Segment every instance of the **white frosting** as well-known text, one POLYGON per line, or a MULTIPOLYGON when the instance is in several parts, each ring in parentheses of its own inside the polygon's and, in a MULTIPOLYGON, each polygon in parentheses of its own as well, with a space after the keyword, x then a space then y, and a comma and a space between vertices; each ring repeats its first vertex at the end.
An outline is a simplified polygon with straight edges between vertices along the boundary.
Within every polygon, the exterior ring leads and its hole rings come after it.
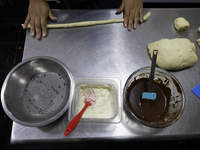
POLYGON ((81 111, 85 104, 84 99, 86 98, 82 95, 85 95, 83 94, 88 92, 86 91, 93 91, 96 96, 96 101, 93 105, 89 106, 88 107, 82 116, 82 118, 111 118, 115 115, 116 107, 114 102, 112 93, 110 88, 104 87, 91 87, 81 86, 78 93, 78 102, 76 106, 77 106, 76 110, 78 114, 81 111))

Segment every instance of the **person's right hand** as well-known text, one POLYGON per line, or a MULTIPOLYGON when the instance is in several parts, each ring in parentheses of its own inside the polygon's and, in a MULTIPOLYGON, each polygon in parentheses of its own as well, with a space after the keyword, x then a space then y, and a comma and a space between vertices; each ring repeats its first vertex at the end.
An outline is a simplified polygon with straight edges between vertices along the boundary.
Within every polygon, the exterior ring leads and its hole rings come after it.
POLYGON ((39 40, 41 37, 41 31, 42 29, 43 37, 45 37, 47 36, 47 26, 46 28, 47 22, 47 18, 48 16, 51 20, 55 21, 58 19, 52 13, 50 8, 46 0, 29 0, 29 7, 27 16, 25 21, 24 24, 23 28, 25 29, 30 21, 30 33, 32 37, 36 36, 36 40, 37 39, 39 40))

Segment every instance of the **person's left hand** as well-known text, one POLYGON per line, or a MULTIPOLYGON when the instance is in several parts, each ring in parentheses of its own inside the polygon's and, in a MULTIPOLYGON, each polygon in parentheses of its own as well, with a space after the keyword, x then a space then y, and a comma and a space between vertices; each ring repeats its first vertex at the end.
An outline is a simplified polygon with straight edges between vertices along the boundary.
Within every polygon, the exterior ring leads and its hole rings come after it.
POLYGON ((47 0, 28 0, 30 1, 29 6, 28 12, 23 28, 25 29, 28 25, 30 21, 30 33, 33 38, 36 34, 36 39, 38 39, 38 41, 41 37, 41 29, 43 33, 43 37, 46 37, 47 35, 47 20, 48 16, 51 20, 55 21, 57 20, 57 16, 56 18, 51 11, 50 7, 46 1, 47 0))
POLYGON ((124 26, 126 29, 127 27, 130 32, 132 28, 132 23, 133 25, 133 29, 136 29, 137 27, 137 26, 139 19, 142 24, 143 20, 143 0, 123 0, 121 5, 117 11, 117 13, 120 13, 124 11, 124 26))

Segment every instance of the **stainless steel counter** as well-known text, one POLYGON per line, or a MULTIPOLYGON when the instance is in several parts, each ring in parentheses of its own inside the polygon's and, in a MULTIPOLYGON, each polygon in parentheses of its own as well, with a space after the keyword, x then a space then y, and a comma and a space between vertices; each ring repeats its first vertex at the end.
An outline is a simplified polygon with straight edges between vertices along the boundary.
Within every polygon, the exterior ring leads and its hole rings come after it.
MULTIPOLYGON (((165 38, 187 38, 196 44, 197 55, 200 59, 200 50, 196 42, 200 35, 197 30, 200 25, 200 20, 198 19, 200 15, 200 9, 144 9, 144 14, 150 11, 151 15, 147 21, 138 26, 137 30, 129 32, 124 28, 122 23, 111 24, 95 26, 64 29, 51 29, 47 38, 38 41, 30 36, 28 31, 26 38, 23 60, 35 56, 52 56, 62 61, 70 68, 73 75, 78 76, 114 77, 118 77, 121 81, 121 92, 123 91, 123 87, 128 76, 135 70, 146 66, 150 66, 151 62, 147 53, 147 44, 165 38), (178 17, 185 17, 190 23, 190 27, 185 31, 176 31, 173 26, 173 21, 178 17)), ((43 142, 61 142, 98 139, 98 140, 105 139, 119 140, 154 139, 158 140, 163 139, 167 139, 200 138, 200 99, 190 91, 200 82, 200 63, 198 62, 195 66, 181 71, 171 72, 181 83, 185 92, 186 98, 186 106, 183 114, 179 120, 174 124, 165 128, 153 128, 147 127, 130 118, 124 107, 122 113, 122 119, 120 123, 114 124, 96 124, 80 123, 72 133, 66 137, 63 134, 68 124, 68 119, 67 112, 60 118, 52 124, 42 127, 25 127, 13 122, 11 139, 11 143, 28 143, 32 142, 36 143, 43 142)), ((115 15, 116 10, 76 10, 72 11, 62 10, 54 10, 54 14, 58 17, 58 23, 76 22, 80 21, 99 20, 122 18, 123 15, 115 15)))

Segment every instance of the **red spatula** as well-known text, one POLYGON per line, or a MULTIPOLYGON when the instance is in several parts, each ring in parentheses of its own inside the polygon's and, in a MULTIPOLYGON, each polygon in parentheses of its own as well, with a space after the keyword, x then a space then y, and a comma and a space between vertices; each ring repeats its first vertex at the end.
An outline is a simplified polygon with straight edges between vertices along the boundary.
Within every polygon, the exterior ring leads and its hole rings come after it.
POLYGON ((84 102, 85 100, 85 105, 81 111, 77 114, 69 124, 66 129, 64 133, 65 136, 68 136, 75 128, 78 124, 83 114, 87 108, 89 106, 93 105, 96 101, 96 96, 94 91, 88 91, 81 96, 85 97, 84 102))

